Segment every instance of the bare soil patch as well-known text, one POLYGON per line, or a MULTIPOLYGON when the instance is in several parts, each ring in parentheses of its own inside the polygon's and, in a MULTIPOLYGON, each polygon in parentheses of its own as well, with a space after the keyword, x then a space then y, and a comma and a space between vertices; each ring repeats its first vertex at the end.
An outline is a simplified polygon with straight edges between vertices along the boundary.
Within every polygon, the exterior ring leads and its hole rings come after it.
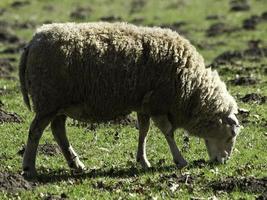
POLYGON ((48 156, 55 156, 55 155, 60 153, 60 149, 59 149, 58 145, 54 144, 47 143, 39 145, 38 149, 40 153, 48 156))
POLYGON ((264 20, 267 20, 267 11, 266 11, 261 14, 261 18, 264 20))
POLYGON ((258 83, 258 80, 256 78, 249 76, 237 76, 236 78, 229 81, 231 84, 236 85, 244 85, 242 86, 246 85, 244 86, 250 85, 254 85, 258 83))
MULTIPOLYGON (((57 144, 46 143, 44 144, 40 144, 38 147, 38 152, 41 154, 48 156, 54 156, 60 153, 60 150, 57 144)), ((23 156, 25 149, 25 147, 27 146, 23 145, 22 146, 17 153, 19 155, 23 156)))
MULTIPOLYGON (((215 67, 219 65, 234 64, 237 62, 238 62, 246 60, 255 62, 260 61, 260 59, 267 57, 267 47, 252 47, 252 46, 247 49, 239 51, 228 51, 224 52, 216 57, 213 61, 211 65, 211 66, 215 67)), ((255 43, 253 44, 251 43, 250 45, 255 45, 255 43)))
POLYGON ((76 19, 83 20, 90 16, 93 10, 91 7, 82 7, 80 6, 76 8, 70 13, 70 17, 73 19, 76 19))
POLYGON ((35 184, 32 183, 25 180, 23 176, 19 174, 17 174, 6 172, 0 172, 0 189, 3 190, 11 192, 14 192, 23 189, 28 190, 33 188, 35 184))
POLYGON ((219 20, 224 18, 224 17, 219 15, 213 14, 211 15, 206 16, 206 20, 219 20))
POLYGON ((37 27, 37 23, 33 21, 27 20, 29 21, 21 22, 16 22, 12 25, 14 28, 25 29, 35 29, 33 28, 37 27))
POLYGON ((30 1, 14 1, 11 5, 12 8, 18 8, 29 5, 30 3, 30 1))
POLYGON ((244 97, 240 98, 242 102, 243 101, 245 103, 254 102, 252 103, 262 104, 266 103, 267 99, 267 96, 264 96, 260 94, 256 93, 249 93, 251 94, 246 94, 244 97))
POLYGON ((230 11, 235 11, 233 12, 242 11, 246 11, 250 10, 250 6, 247 0, 234 0, 230 1, 230 11))
POLYGON ((14 113, 10 113, 6 111, 4 111, 1 107, 0 109, 0 124, 3 123, 21 123, 22 121, 21 117, 18 114, 14 113))
POLYGON ((146 0, 133 0, 131 1, 130 10, 130 14, 133 14, 141 11, 146 4, 146 0))
POLYGON ((267 177, 261 178, 250 177, 240 178, 232 177, 228 177, 228 178, 217 181, 211 182, 210 184, 211 188, 215 191, 222 191, 231 192, 236 189, 247 192, 256 193, 262 193, 267 192, 267 177))
POLYGON ((42 9, 46 11, 54 11, 55 10, 54 6, 50 4, 47 4, 43 6, 42 9))
POLYGON ((0 78, 12 78, 11 73, 15 71, 15 69, 13 65, 11 64, 9 60, 4 58, 0 58, 0 78))
POLYGON ((218 22, 213 24, 207 29, 206 34, 207 37, 213 37, 224 34, 229 34, 236 31, 239 31, 240 29, 236 27, 232 27, 222 22, 218 22))
POLYGON ((194 43, 192 40, 192 43, 196 46, 198 46, 196 47, 202 50, 211 50, 215 48, 219 48, 217 47, 226 45, 226 43, 221 41, 220 42, 216 42, 212 43, 208 41, 202 40, 204 41, 197 42, 199 43, 194 43))
POLYGON ((122 21, 123 20, 120 16, 110 15, 108 16, 104 16, 99 19, 102 21, 109 22, 113 22, 122 21))
POLYGON ((6 9, 2 8, 0 8, 0 16, 4 14, 6 11, 6 9))
POLYGON ((12 44, 16 43, 20 41, 20 39, 8 29, 4 27, 6 26, 3 25, 1 26, 0 27, 0 42, 8 43, 12 43, 12 44))
POLYGON ((255 30, 258 24, 262 22, 267 22, 267 11, 264 12, 260 15, 253 15, 248 18, 244 20, 243 21, 243 28, 247 30, 255 30))

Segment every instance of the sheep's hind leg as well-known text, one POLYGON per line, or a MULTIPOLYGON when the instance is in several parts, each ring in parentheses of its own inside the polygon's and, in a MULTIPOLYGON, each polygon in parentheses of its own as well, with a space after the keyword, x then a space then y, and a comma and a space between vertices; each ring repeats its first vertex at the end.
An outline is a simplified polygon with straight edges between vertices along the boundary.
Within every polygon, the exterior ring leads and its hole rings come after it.
POLYGON ((26 148, 23 157, 23 175, 27 178, 32 178, 36 176, 37 174, 35 165, 36 161, 36 157, 38 145, 39 145, 39 141, 45 128, 46 128, 49 123, 51 119, 51 117, 46 117, 48 116, 42 117, 40 115, 36 115, 32 122, 30 127, 29 132, 26 148))
POLYGON ((152 119, 155 123, 155 124, 163 133, 167 141, 173 157, 173 159, 178 168, 182 168, 186 166, 187 165, 187 161, 184 159, 177 146, 174 137, 174 131, 172 126, 166 115, 162 115, 164 116, 153 116, 152 119))
POLYGON ((68 163, 69 166, 73 172, 74 173, 80 173, 84 171, 86 169, 85 168, 84 164, 80 161, 78 156, 77 154, 69 143, 66 133, 65 123, 66 121, 66 116, 64 115, 59 115, 61 116, 56 116, 56 117, 51 123, 51 127, 53 135, 56 141, 60 147, 63 154, 68 163))
POLYGON ((137 162, 139 162, 142 166, 144 168, 148 168, 151 166, 148 160, 147 161, 146 152, 146 139, 149 128, 150 121, 150 117, 147 115, 142 114, 138 113, 137 114, 138 123, 139 129, 139 140, 138 144, 137 157, 136 156, 137 162))

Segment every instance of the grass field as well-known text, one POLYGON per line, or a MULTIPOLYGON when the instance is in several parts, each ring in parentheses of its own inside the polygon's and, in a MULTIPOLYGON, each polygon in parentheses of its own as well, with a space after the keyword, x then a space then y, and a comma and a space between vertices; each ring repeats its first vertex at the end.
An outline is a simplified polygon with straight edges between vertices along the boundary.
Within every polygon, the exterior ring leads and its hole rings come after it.
MULTIPOLYGON (((0 159, 0 199, 162 199, 267 199, 267 72, 267 8, 265 0, 222 0, 218 1, 208 0, 132 0, 128 1, 120 0, 94 0, 86 1, 78 0, 74 1, 68 0, 25 0, 21 1, 9 0, 0 0, 0 7, 0 159), (207 163, 208 157, 203 141, 190 136, 189 141, 184 137, 183 130, 176 131, 176 140, 184 155, 189 162, 189 166, 182 170, 177 170, 172 162, 171 155, 164 137, 154 125, 150 128, 147 150, 148 157, 153 167, 148 170, 143 170, 135 161, 138 135, 134 121, 128 121, 123 124, 115 123, 86 125, 77 123, 68 118, 67 129, 70 141, 80 155, 82 160, 88 169, 87 173, 77 176, 71 175, 66 163, 55 142, 52 137, 50 127, 46 129, 41 141, 37 163, 39 175, 36 180, 27 182, 20 174, 23 148, 26 141, 28 129, 33 116, 23 103, 19 87, 18 74, 18 66, 19 58, 22 48, 31 37, 37 27, 45 23, 74 21, 79 22, 100 20, 109 21, 125 21, 141 25, 168 27, 182 34, 192 42, 205 59, 206 65, 216 69, 227 84, 228 88, 237 101, 240 108, 245 110, 238 116, 244 127, 238 138, 232 159, 225 165, 211 165, 207 163)), ((130 116, 135 119, 135 113, 130 116)))

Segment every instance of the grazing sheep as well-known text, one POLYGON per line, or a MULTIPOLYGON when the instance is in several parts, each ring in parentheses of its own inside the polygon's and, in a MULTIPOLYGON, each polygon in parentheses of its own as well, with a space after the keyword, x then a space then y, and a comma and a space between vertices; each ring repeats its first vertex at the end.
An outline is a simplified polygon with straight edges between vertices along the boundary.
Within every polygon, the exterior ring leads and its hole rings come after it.
POLYGON ((118 116, 128 114, 133 111, 137 112, 139 131, 139 139, 137 155, 137 161, 141 163, 143 167, 151 166, 146 157, 146 138, 149 127, 150 117, 164 134, 170 148, 174 161, 178 167, 183 167, 187 164, 176 145, 173 133, 178 128, 183 128, 193 135, 204 138, 210 158, 222 162, 229 158, 233 148, 239 125, 235 115, 237 111, 237 106, 235 101, 227 91, 225 84, 221 81, 217 73, 205 68, 203 58, 189 42, 178 34, 168 29, 139 27, 125 23, 102 23, 83 23, 79 24, 71 23, 53 24, 45 25, 39 28, 22 55, 20 66, 20 74, 21 89, 26 105, 30 108, 29 94, 32 101, 35 116, 30 127, 26 150, 23 159, 23 168, 25 175, 30 177, 36 175, 35 162, 38 143, 43 131, 50 123, 53 134, 71 168, 78 171, 83 170, 84 166, 71 146, 66 136, 65 123, 67 116, 83 121, 94 121, 98 122, 112 119, 118 116))

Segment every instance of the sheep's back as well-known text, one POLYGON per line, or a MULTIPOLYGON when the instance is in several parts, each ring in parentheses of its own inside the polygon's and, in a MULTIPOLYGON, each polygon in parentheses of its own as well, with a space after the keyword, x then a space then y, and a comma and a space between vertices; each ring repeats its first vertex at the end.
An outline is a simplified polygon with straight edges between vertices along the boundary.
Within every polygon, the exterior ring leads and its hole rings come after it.
MULTIPOLYGON (((39 69, 34 72, 38 78, 37 82, 44 78, 48 86, 47 92, 54 93, 60 92, 62 99, 56 101, 65 106, 77 103, 83 103, 90 113, 92 118, 112 118, 117 115, 124 114, 133 110, 141 109, 142 104, 146 95, 152 92, 150 110, 156 110, 161 106, 160 112, 166 112, 175 94, 175 81, 177 80, 176 73, 178 65, 175 39, 182 40, 178 36, 174 37, 173 33, 162 29, 136 29, 135 27, 130 30, 123 28, 116 29, 99 27, 83 27, 73 25, 73 27, 65 28, 67 27, 56 26, 39 30, 32 41, 34 56, 39 58, 40 65, 39 69), (157 31, 154 34, 152 30, 157 31), (40 67, 42 72, 40 76, 40 67)), ((38 63, 34 63, 35 68, 38 63)), ((183 47, 183 43, 179 46, 183 47)))

